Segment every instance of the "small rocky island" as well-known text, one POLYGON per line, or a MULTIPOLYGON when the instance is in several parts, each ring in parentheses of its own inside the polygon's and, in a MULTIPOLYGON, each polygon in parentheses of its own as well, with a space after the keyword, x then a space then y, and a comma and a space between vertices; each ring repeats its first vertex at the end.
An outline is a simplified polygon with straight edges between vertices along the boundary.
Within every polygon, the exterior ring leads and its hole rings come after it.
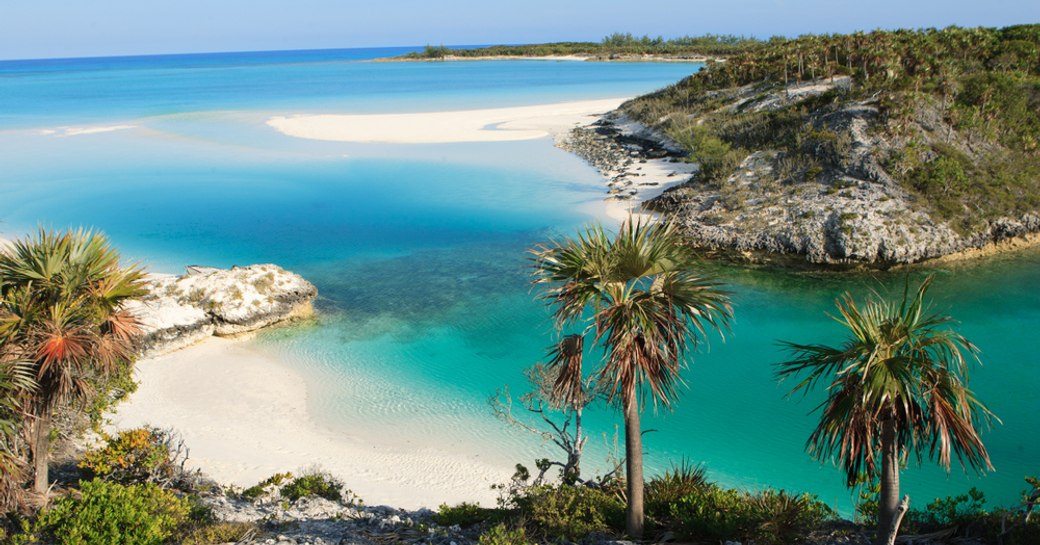
POLYGON ((143 357, 165 354, 198 342, 210 336, 234 336, 250 332, 289 319, 306 316, 313 312, 312 302, 318 290, 302 277, 272 264, 262 264, 224 269, 191 266, 182 276, 152 274, 146 281, 147 296, 128 302, 127 308, 137 316, 142 328, 138 349, 143 357))

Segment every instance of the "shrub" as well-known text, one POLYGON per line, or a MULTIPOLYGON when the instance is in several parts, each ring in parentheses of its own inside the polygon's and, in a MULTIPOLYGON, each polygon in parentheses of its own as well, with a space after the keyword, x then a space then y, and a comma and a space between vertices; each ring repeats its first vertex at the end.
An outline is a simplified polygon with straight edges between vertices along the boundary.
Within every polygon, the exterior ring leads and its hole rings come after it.
POLYGON ((125 484, 150 482, 165 485, 177 479, 182 471, 180 465, 186 458, 186 454, 179 441, 170 431, 156 428, 143 427, 119 432, 115 437, 106 436, 107 442, 104 447, 87 453, 79 465, 90 477, 125 484))
POLYGON ((293 478, 292 473, 287 472, 285 473, 277 473, 266 479, 244 490, 240 493, 240 497, 249 501, 254 502, 261 497, 268 494, 276 487, 280 487, 286 481, 293 478))
POLYGON ((489 520, 494 521, 501 520, 504 513, 503 510, 485 508, 473 503, 464 502, 454 506, 450 506, 446 504, 441 504, 437 512, 433 517, 434 522, 442 526, 449 526, 458 525, 462 527, 472 526, 489 520))
POLYGON ((778 545, 795 542, 824 521, 833 519, 837 516, 831 508, 810 494, 790 495, 783 491, 768 490, 749 496, 752 526, 751 535, 757 543, 770 543, 778 545))
POLYGON ((136 392, 138 385, 133 379, 132 375, 133 367, 132 363, 122 362, 115 366, 111 373, 106 377, 93 377, 93 386, 94 394, 88 397, 84 410, 89 420, 91 429, 99 431, 105 419, 105 415, 130 394, 136 392))
POLYGON ((57 501, 52 508, 43 511, 34 523, 24 528, 26 532, 12 540, 15 544, 56 543, 62 545, 158 545, 165 542, 173 533, 176 528, 187 520, 189 509, 187 502, 151 483, 126 486, 116 483, 96 479, 83 483, 79 497, 68 495, 57 501))
POLYGON ((601 490, 576 486, 560 485, 531 487, 524 496, 517 498, 516 502, 521 516, 526 520, 530 528, 542 534, 549 539, 566 539, 572 541, 579 541, 590 533, 611 533, 624 527, 625 505, 618 497, 601 490))
POLYGON ((987 514, 984 505, 986 500, 982 492, 973 487, 967 493, 956 496, 949 496, 945 498, 937 498, 926 506, 925 510, 911 509, 906 517, 917 523, 929 527, 938 527, 969 524, 978 520, 987 514))
POLYGON ((684 460, 678 465, 647 482, 645 489, 645 499, 647 515, 661 523, 669 514, 670 505, 678 501, 683 497, 709 485, 703 467, 690 464, 684 460))
POLYGON ((184 532, 176 541, 179 545, 212 545, 226 543, 238 543, 244 541, 259 531, 259 527, 253 522, 219 522, 194 527, 184 532))
POLYGON ((825 520, 834 518, 835 514, 830 508, 809 494, 793 496, 781 491, 767 490, 752 494, 732 489, 724 489, 713 484, 696 489, 671 505, 672 529, 684 538, 717 541, 737 540, 779 545, 796 541, 825 520))
POLYGON ((527 545, 532 542, 526 536, 526 532, 523 527, 509 528, 505 524, 501 523, 494 526, 479 536, 478 545, 527 545))
POLYGON ((311 496, 317 496, 333 501, 345 501, 353 504, 357 499, 350 490, 344 490, 344 484, 327 473, 315 471, 295 478, 280 488, 280 495, 292 503, 302 497, 311 496))
POLYGON ((680 537, 695 539, 705 539, 715 541, 721 541, 739 538, 746 534, 750 524, 750 514, 744 494, 736 490, 720 488, 714 484, 692 492, 670 506, 670 519, 675 522, 673 528, 680 537))

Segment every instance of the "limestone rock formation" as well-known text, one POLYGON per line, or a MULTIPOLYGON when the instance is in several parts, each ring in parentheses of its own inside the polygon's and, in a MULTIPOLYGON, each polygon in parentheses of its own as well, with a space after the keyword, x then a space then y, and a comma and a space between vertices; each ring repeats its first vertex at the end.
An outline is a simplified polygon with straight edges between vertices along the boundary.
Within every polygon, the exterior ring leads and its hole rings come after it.
POLYGON ((289 319, 307 315, 312 312, 312 301, 317 293, 316 288, 300 276, 271 264, 221 269, 202 267, 189 267, 185 275, 151 275, 147 281, 148 295, 129 304, 127 308, 139 318, 143 331, 138 341, 141 356, 154 356, 170 352, 195 343, 211 335, 231 336, 249 332, 289 319))

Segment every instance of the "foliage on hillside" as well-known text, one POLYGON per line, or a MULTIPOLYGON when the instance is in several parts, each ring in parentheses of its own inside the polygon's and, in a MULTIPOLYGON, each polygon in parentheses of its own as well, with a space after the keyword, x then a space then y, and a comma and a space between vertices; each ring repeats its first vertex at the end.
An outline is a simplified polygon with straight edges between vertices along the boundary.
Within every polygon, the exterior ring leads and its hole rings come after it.
POLYGON ((686 57, 722 56, 739 54, 759 47, 764 42, 741 36, 707 34, 702 36, 686 36, 670 39, 646 36, 638 37, 631 34, 616 33, 605 37, 601 42, 559 42, 542 44, 504 45, 467 49, 454 49, 443 46, 428 46, 421 52, 411 53, 403 57, 414 59, 436 59, 448 56, 461 57, 513 56, 553 56, 576 55, 599 57, 642 55, 686 57))
POLYGON ((785 41, 773 40, 764 46, 724 60, 665 89, 630 102, 623 107, 631 117, 664 131, 689 150, 691 160, 703 163, 702 181, 722 186, 728 176, 752 152, 764 149, 780 151, 779 182, 813 181, 823 173, 837 185, 847 173, 852 139, 848 131, 835 130, 834 119, 870 113, 866 135, 886 144, 870 151, 891 177, 912 194, 922 198, 933 217, 949 221, 954 230, 970 231, 995 218, 1018 215, 1040 209, 1040 25, 1021 25, 1001 29, 971 28, 883 31, 842 35, 813 35, 785 41), (830 88, 824 93, 793 93, 815 84, 830 88), (760 99, 772 93, 783 98, 778 103, 762 107, 760 99))

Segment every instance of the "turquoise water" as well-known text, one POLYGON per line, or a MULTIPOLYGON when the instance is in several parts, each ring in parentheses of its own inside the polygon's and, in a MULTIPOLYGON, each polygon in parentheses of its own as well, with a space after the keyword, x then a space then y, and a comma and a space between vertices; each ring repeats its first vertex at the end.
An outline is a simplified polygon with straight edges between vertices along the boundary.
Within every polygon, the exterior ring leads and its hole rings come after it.
MULTIPOLYGON (((540 360, 552 338, 546 311, 532 298, 524 250, 551 236, 569 232, 599 215, 605 187, 595 172, 548 141, 442 145, 365 145, 315 142, 284 137, 263 124, 270 116, 302 112, 393 112, 505 106, 634 95, 671 83, 697 68, 691 65, 548 62, 372 63, 363 61, 403 50, 349 50, 0 63, 0 233, 10 236, 43 224, 57 227, 91 225, 106 231, 126 254, 158 271, 177 272, 187 263, 218 266, 271 261, 305 275, 320 288, 320 317, 313 323, 272 331, 253 342, 291 362, 309 378, 311 407, 322 423, 345 432, 389 427, 418 443, 481 454, 506 464, 530 459, 541 450, 536 439, 508 429, 492 417, 486 399, 505 383, 522 392, 522 369, 540 360), (129 125, 127 129, 65 137, 64 127, 129 125)), ((673 412, 647 410, 647 464, 658 471, 683 458, 705 464, 714 478, 732 485, 810 490, 847 512, 852 502, 837 470, 808 459, 802 447, 814 424, 813 399, 789 400, 772 378, 772 364, 784 358, 775 341, 837 342, 841 332, 825 315, 841 291, 900 285, 900 276, 857 277, 755 271, 704 264, 728 282, 735 293, 736 325, 726 339, 710 338, 710 347, 695 354, 685 376, 689 387, 673 412)), ((937 268, 936 308, 960 318, 962 331, 982 348, 984 365, 973 375, 973 386, 1003 422, 984 436, 998 471, 979 478, 954 469, 949 477, 934 467, 907 470, 903 483, 917 504, 978 485, 997 503, 1013 502, 1040 453, 1040 402, 1034 394, 1040 379, 1033 343, 1040 321, 1040 253, 1029 252, 979 265, 937 268)), ((593 434, 587 465, 601 465, 619 417, 613 409, 600 407, 587 417, 593 434)))

